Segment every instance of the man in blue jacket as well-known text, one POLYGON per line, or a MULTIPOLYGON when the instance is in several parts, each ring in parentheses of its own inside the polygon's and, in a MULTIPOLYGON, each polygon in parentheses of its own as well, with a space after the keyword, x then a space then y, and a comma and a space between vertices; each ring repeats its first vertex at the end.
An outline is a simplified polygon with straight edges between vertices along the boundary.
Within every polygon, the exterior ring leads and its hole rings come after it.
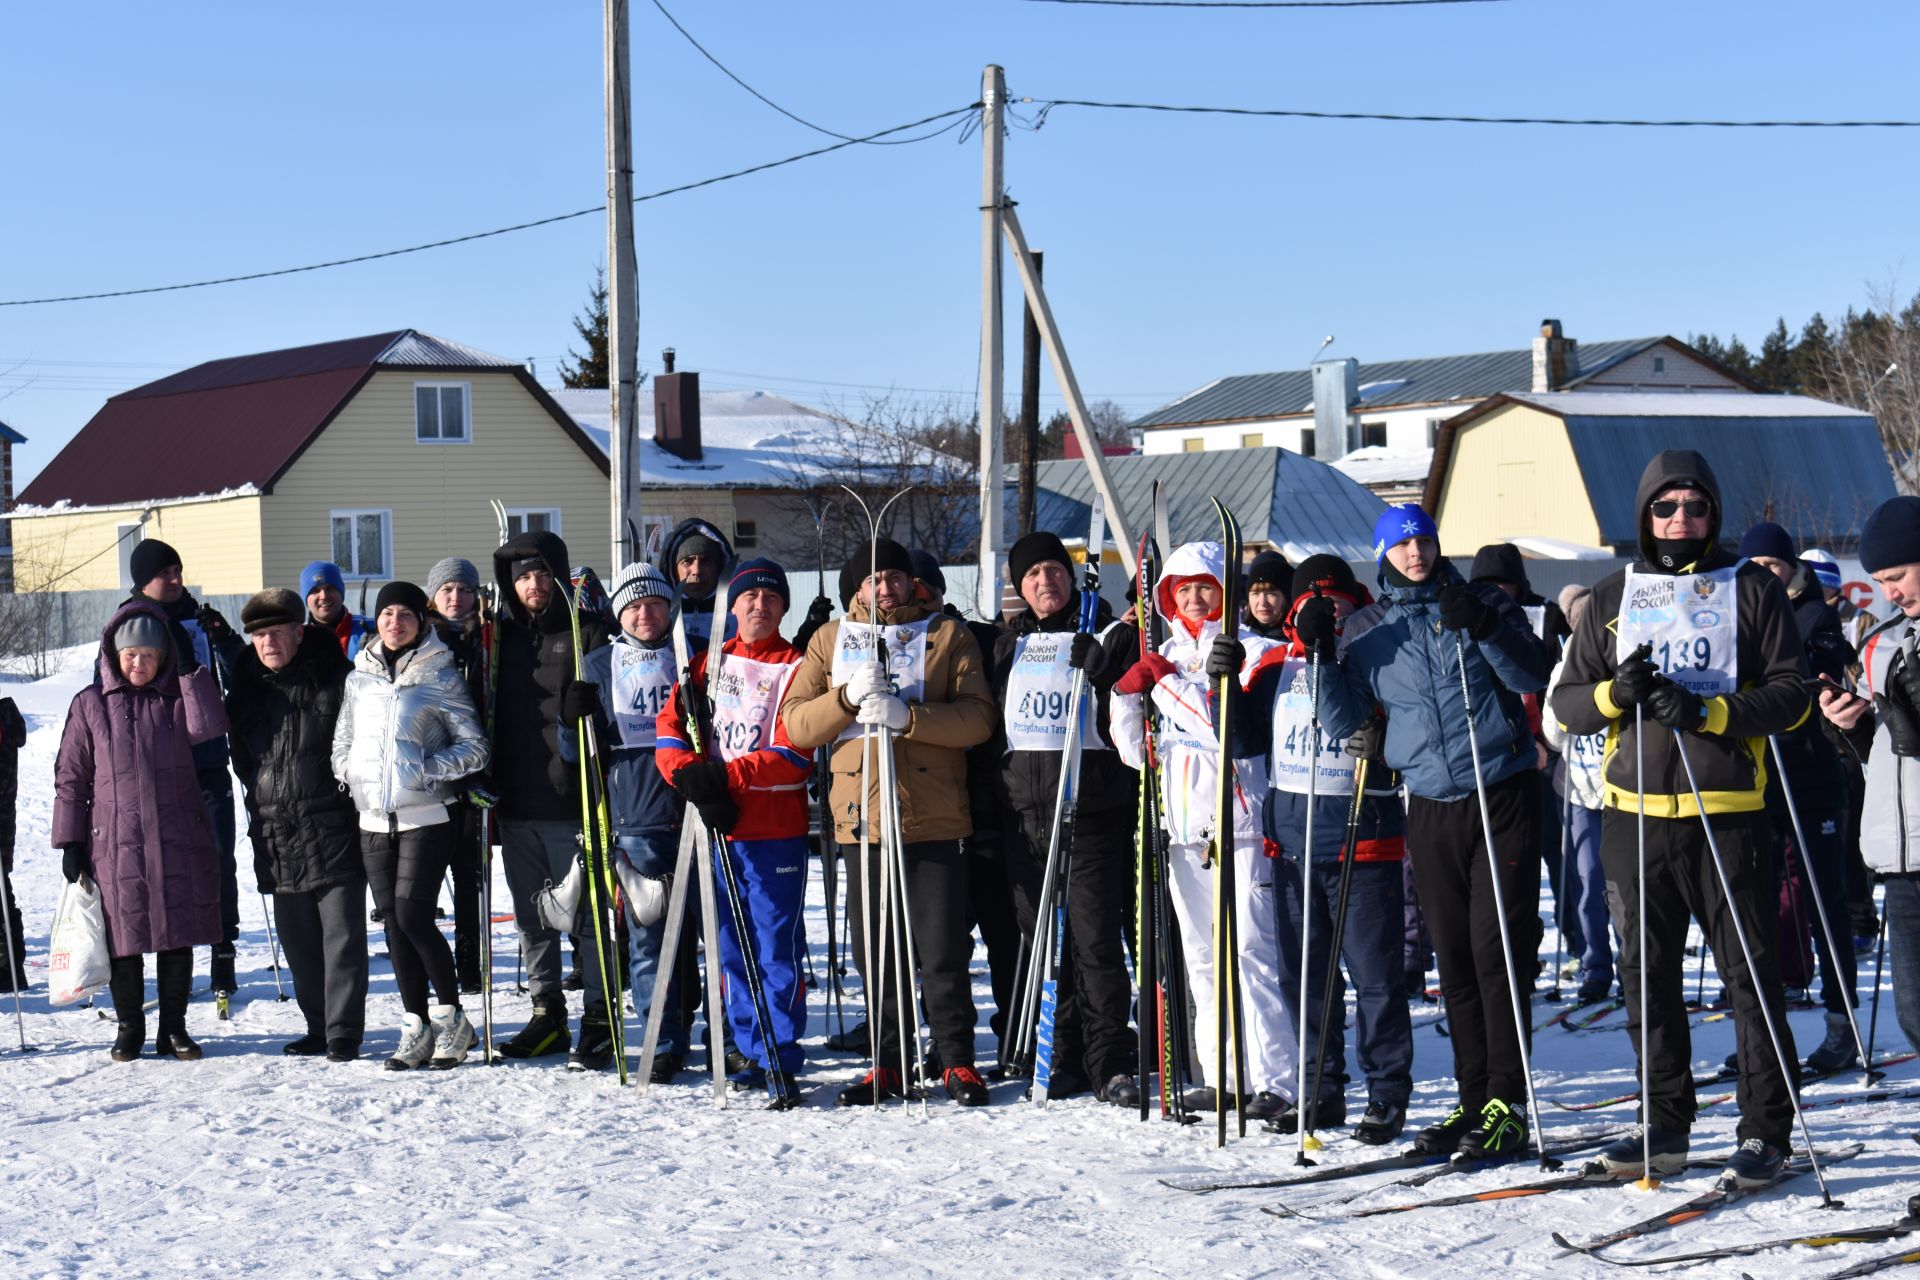
POLYGON ((1517 604, 1494 584, 1467 584, 1440 552, 1437 528, 1421 507, 1389 506, 1374 527, 1382 600, 1348 618, 1340 634, 1332 600, 1324 595, 1301 604, 1294 626, 1301 644, 1323 661, 1321 715, 1324 732, 1337 740, 1358 731, 1379 707, 1386 714, 1385 764, 1403 774, 1408 792, 1407 826, 1417 891, 1429 925, 1450 1020, 1459 1103, 1441 1123, 1420 1132, 1415 1146, 1428 1153, 1459 1151, 1473 1157, 1514 1155, 1527 1147, 1526 1078, 1520 1038, 1530 1032, 1525 1018, 1515 1019, 1508 974, 1531 974, 1539 935, 1538 757, 1521 695, 1543 690, 1553 661, 1517 604), (1505 954, 1486 844, 1489 835, 1498 859, 1511 955, 1505 954), (1484 834, 1472 752, 1477 743, 1491 831, 1484 834))

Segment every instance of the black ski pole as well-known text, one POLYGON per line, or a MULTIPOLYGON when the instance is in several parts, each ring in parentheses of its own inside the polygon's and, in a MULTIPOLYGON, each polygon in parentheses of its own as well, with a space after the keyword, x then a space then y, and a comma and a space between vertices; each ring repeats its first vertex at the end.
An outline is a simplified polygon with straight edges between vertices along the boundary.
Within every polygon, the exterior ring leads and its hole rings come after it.
POLYGON ((1883 895, 1882 908, 1880 912, 1877 933, 1874 990, 1871 998, 1870 1021, 1866 1044, 1867 1064, 1871 1067, 1877 1031, 1877 1018, 1882 984, 1886 938, 1886 921, 1883 895))

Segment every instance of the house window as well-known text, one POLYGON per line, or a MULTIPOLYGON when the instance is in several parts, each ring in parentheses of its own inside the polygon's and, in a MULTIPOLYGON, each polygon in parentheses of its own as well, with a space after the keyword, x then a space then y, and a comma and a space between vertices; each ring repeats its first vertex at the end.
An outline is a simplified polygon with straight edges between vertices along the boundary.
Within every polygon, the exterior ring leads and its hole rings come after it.
POLYGON ((737 520, 734 526, 734 546, 737 551, 758 548, 757 521, 737 520))
POLYGON ((1204 452, 1205 444, 1203 438, 1193 437, 1182 440, 1182 447, 1184 452, 1204 452))
POLYGON ((1240 438, 1240 448, 1259 448, 1264 446, 1264 433, 1255 433, 1243 433, 1240 438))
POLYGON ((1315 457, 1316 430, 1312 428, 1302 428, 1300 436, 1301 441, 1299 451, 1302 456, 1315 457))
POLYGON ((561 509, 555 508, 506 508, 507 529, 509 538, 528 532, 542 532, 561 533, 561 509))
POLYGON ((1665 373, 1665 365, 1664 356, 1655 356, 1653 359, 1653 372, 1657 374, 1665 373))
POLYGON ((332 559, 346 578, 387 578, 391 572, 391 510, 375 510, 337 510, 330 512, 332 559))
POLYGON ((470 383, 434 383, 420 382, 414 384, 416 420, 416 441, 422 443, 467 443, 470 439, 469 421, 470 383))
POLYGON ((1360 447, 1384 447, 1387 442, 1387 424, 1383 421, 1363 422, 1359 427, 1360 447))

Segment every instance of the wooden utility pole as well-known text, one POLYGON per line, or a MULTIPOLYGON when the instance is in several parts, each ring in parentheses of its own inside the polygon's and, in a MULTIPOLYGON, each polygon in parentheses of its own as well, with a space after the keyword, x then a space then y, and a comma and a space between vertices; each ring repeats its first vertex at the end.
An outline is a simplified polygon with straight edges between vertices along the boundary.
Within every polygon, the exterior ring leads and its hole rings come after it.
MULTIPOLYGON (((1037 512, 1037 455, 1040 447, 1039 390, 1041 343, 1031 304, 1023 308, 1023 355, 1020 418, 1022 449, 1019 476, 1019 530, 1022 536, 1034 532, 1037 512)), ((1032 254, 1036 276, 1043 275, 1044 254, 1036 249, 1032 254)))
POLYGON ((1004 71, 999 65, 988 65, 983 71, 981 132, 983 140, 982 249, 982 299, 978 425, 980 441, 979 491, 980 503, 979 568, 976 603, 981 618, 991 621, 1000 613, 1001 569, 1005 551, 1003 498, 1004 488, 1002 440, 1004 338, 1002 308, 1002 236, 1000 214, 1003 203, 1004 137, 1002 115, 1005 103, 1004 71))
POLYGON ((607 581, 612 581, 623 565, 643 554, 641 546, 627 546, 629 522, 638 529, 639 455, 635 429, 637 405, 637 278, 632 225, 632 153, 630 123, 628 0, 604 0, 605 40, 605 94, 607 161, 608 348, 610 405, 611 561, 607 567, 607 581))

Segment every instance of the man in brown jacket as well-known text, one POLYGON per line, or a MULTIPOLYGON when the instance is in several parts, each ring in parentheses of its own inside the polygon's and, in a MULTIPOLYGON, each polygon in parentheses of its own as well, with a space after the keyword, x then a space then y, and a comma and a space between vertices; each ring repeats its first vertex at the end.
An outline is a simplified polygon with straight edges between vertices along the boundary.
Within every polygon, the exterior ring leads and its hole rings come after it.
MULTIPOLYGON (((879 895, 881 805, 897 805, 904 847, 905 893, 925 1009, 948 1095, 963 1106, 986 1103, 986 1088, 973 1064, 975 1015, 970 986, 971 932, 967 916, 967 874, 960 842, 972 833, 964 751, 990 737, 995 717, 982 655, 964 623, 917 603, 907 549, 886 538, 870 549, 863 544, 842 571, 840 585, 847 618, 824 625, 813 636, 780 710, 793 746, 804 751, 832 743, 830 809, 850 874, 848 916, 858 970, 869 989, 869 1015, 880 1027, 880 1058, 873 1071, 838 1095, 840 1105, 869 1105, 901 1093, 900 1040, 895 990, 873 992, 872 961, 864 952, 863 904, 879 895), (867 763, 868 859, 860 858, 863 735, 868 728, 891 730, 895 788, 882 792, 877 758, 867 763)), ((897 965, 888 964, 888 987, 897 981, 897 965)))

